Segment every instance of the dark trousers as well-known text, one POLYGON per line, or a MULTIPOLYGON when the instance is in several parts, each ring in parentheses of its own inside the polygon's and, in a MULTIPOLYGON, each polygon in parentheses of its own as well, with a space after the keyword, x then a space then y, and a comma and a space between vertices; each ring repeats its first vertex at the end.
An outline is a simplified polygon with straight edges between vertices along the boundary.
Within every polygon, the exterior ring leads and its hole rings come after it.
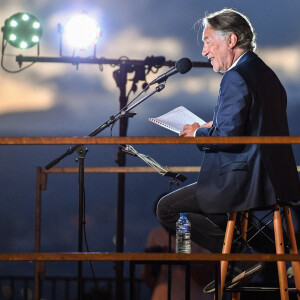
POLYGON ((176 226, 176 222, 179 218, 179 213, 187 213, 187 217, 191 223, 191 239, 200 246, 214 253, 220 253, 222 249, 225 231, 228 218, 228 214, 207 214, 200 210, 196 196, 196 182, 168 194, 162 198, 157 205, 157 215, 160 222, 166 227, 175 232, 176 226))

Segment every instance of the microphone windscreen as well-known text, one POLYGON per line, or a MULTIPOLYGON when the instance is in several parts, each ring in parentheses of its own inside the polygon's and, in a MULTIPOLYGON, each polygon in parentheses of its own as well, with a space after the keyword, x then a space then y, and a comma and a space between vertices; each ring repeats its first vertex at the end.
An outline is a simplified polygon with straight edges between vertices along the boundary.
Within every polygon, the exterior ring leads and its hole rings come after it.
POLYGON ((184 74, 191 70, 192 66, 192 63, 190 59, 186 58, 181 58, 180 60, 176 62, 175 67, 179 73, 184 74))

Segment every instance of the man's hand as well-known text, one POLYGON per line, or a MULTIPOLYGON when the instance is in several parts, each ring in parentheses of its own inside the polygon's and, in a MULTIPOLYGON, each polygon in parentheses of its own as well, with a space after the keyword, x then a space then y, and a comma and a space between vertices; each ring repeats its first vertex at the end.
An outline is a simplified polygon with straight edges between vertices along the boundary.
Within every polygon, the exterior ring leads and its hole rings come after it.
POLYGON ((209 121, 211 122, 205 123, 205 124, 201 126, 196 122, 190 125, 188 125, 188 124, 184 126, 182 131, 180 132, 179 136, 191 137, 195 137, 194 136, 195 131, 199 128, 206 127, 212 127, 213 121, 209 121))
POLYGON ((199 127, 212 127, 213 123, 213 121, 209 121, 211 122, 206 123, 199 127))
POLYGON ((200 125, 196 122, 191 125, 188 125, 188 124, 184 126, 182 131, 180 132, 179 136, 194 137, 194 133, 199 127, 200 129, 200 125))

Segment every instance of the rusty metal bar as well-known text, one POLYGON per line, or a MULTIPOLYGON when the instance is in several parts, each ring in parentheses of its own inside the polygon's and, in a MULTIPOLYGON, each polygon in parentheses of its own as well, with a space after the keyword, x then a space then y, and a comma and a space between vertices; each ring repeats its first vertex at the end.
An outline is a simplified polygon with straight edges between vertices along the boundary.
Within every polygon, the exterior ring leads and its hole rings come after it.
POLYGON ((229 254, 213 253, 194 253, 188 254, 166 253, 111 253, 89 252, 69 252, 65 253, 0 253, 0 261, 80 261, 78 260, 85 261, 214 261, 266 261, 270 262, 281 261, 300 261, 300 254, 271 254, 267 253, 261 254, 239 254, 233 253, 229 254))
POLYGON ((178 137, 152 137, 147 137, 0 137, 0 145, 43 145, 66 144, 100 144, 104 145, 121 144, 300 144, 300 136, 260 136, 220 137, 184 137, 186 138, 178 137))
MULTIPOLYGON (((158 172, 151 167, 118 167, 110 166, 108 167, 85 167, 85 173, 156 173, 158 172)), ((185 172, 198 173, 202 167, 198 166, 169 166, 171 167, 167 167, 170 171, 175 172, 185 172)), ((78 171, 78 167, 54 167, 48 170, 44 169, 42 169, 43 174, 44 173, 77 173, 78 171)))

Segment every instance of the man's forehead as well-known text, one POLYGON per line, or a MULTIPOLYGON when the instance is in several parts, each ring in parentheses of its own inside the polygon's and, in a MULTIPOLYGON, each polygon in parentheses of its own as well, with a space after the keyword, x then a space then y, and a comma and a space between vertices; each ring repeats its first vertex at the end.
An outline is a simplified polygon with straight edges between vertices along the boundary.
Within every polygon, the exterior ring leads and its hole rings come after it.
POLYGON ((202 41, 204 41, 210 38, 211 38, 212 34, 214 31, 212 28, 208 27, 207 27, 205 28, 204 29, 202 35, 202 41))

